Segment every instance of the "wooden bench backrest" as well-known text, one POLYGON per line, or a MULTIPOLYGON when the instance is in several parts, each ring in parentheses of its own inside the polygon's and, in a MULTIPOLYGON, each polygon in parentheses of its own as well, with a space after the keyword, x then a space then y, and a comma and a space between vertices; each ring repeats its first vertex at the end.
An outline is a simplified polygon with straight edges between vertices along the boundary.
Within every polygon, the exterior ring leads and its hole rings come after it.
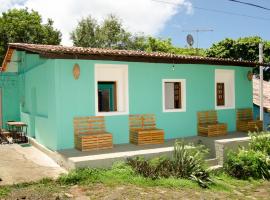
POLYGON ((237 109, 237 115, 236 113, 237 120, 241 121, 244 120, 253 120, 253 112, 251 108, 246 108, 242 109, 237 109))
POLYGON ((156 122, 155 115, 153 114, 138 114, 134 115, 129 115, 129 126, 130 130, 147 129, 155 129, 156 127, 156 122))
POLYGON ((215 111, 200 111, 202 112, 198 112, 197 115, 198 120, 198 124, 214 124, 218 123, 217 114, 217 112, 215 111))
POLYGON ((96 116, 92 117, 75 117, 73 122, 74 124, 74 133, 75 135, 86 134, 92 134, 101 133, 106 131, 104 117, 102 116, 96 116))

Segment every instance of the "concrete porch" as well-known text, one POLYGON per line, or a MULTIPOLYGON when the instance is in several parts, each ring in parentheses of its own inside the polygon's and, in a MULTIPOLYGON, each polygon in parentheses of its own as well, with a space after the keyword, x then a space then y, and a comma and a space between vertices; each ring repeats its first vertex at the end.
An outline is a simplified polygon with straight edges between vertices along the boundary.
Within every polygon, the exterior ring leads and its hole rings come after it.
MULTIPOLYGON (((74 149, 70 149, 62 150, 57 152, 59 158, 60 156, 62 165, 66 168, 69 169, 84 167, 107 167, 111 166, 113 162, 124 160, 129 157, 142 156, 149 158, 156 156, 165 155, 171 155, 174 148, 174 142, 178 139, 173 139, 169 140, 166 140, 164 144, 154 145, 137 146, 132 144, 126 144, 114 145, 113 149, 109 149, 94 151, 82 152, 78 150, 74 149)), ((247 140, 247 133, 235 132, 229 132, 226 136, 212 137, 206 137, 198 136, 183 138, 179 138, 178 140, 182 139, 187 142, 192 142, 195 144, 203 144, 208 148, 210 152, 208 157, 208 161, 209 165, 218 165, 218 159, 216 159, 216 143, 221 141, 238 141, 247 140)), ((234 146, 238 146, 236 142, 234 146)))

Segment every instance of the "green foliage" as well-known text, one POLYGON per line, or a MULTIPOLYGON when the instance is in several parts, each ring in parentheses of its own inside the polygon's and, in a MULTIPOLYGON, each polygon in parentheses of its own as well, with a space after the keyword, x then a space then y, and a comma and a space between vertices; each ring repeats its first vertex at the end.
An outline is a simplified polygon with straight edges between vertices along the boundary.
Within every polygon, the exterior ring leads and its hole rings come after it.
POLYGON ((260 151, 270 156, 270 132, 262 132, 260 133, 256 133, 250 134, 251 139, 250 144, 249 143, 251 149, 255 151, 260 151))
POLYGON ((0 16, 0 62, 2 62, 7 49, 8 43, 14 43, 18 42, 25 43, 51 44, 59 44, 61 41, 61 33, 57 30, 53 28, 53 22, 50 18, 46 24, 42 24, 42 19, 39 13, 35 11, 29 11, 26 9, 12 9, 2 13, 2 16, 0 16))
POLYGON ((258 179, 265 179, 270 180, 270 160, 268 156, 262 152, 260 151, 256 151, 252 149, 248 149, 241 148, 243 149, 239 149, 239 152, 230 152, 229 151, 227 160, 225 164, 225 169, 227 173, 237 178, 242 179, 247 179, 251 178, 258 179))
POLYGON ((229 152, 227 160, 225 164, 225 169, 227 173, 237 178, 242 179, 247 179, 251 178, 258 179, 265 179, 270 180, 270 132, 263 132, 259 133, 251 133, 250 136, 251 138, 248 149, 240 148, 238 152, 229 152))
POLYGON ((192 49, 182 48, 176 47, 172 44, 171 39, 166 39, 156 38, 148 36, 148 37, 141 33, 133 34, 126 30, 123 26, 121 20, 113 15, 109 15, 103 22, 99 24, 96 19, 95 19, 90 16, 81 20, 74 31, 72 31, 71 36, 74 46, 101 48, 123 49, 132 50, 137 50, 151 52, 162 52, 175 54, 188 55, 197 55, 204 56, 206 52, 202 49, 192 49))
POLYGON ((78 169, 72 171, 67 174, 64 174, 58 178, 57 183, 64 185, 73 185, 78 184, 85 185, 89 185, 97 183, 102 183, 108 185, 131 184, 142 186, 154 186, 173 187, 198 188, 197 184, 190 180, 184 179, 178 179, 170 177, 168 178, 161 178, 153 180, 154 179, 144 177, 139 175, 135 173, 131 166, 123 162, 118 162, 113 165, 111 169, 94 169, 90 168, 78 169))
POLYGON ((11 191, 12 190, 8 187, 2 186, 0 186, 0 198, 3 197, 7 196, 11 191))
POLYGON ((206 51, 206 55, 209 57, 217 57, 222 58, 239 59, 251 61, 258 61, 259 57, 259 43, 264 43, 265 62, 269 62, 270 60, 270 43, 267 41, 263 41, 262 38, 258 37, 259 36, 256 36, 252 37, 248 37, 240 38, 235 40, 228 38, 225 39, 219 42, 214 44, 206 51))
POLYGON ((173 177, 178 178, 183 178, 193 180, 197 182, 200 186, 204 187, 208 187, 208 184, 211 183, 210 176, 209 172, 205 169, 204 162, 204 155, 203 155, 205 151, 201 151, 202 149, 200 145, 199 149, 192 145, 186 145, 182 141, 176 142, 174 148, 173 157, 171 158, 162 157, 148 160, 139 157, 135 158, 129 158, 128 163, 137 173, 145 177, 153 179, 173 177))
MULTIPOLYGON (((258 62, 259 60, 259 43, 263 43, 264 45, 264 62, 269 63, 270 61, 270 41, 263 41, 263 39, 257 36, 252 36, 254 37, 248 37, 240 38, 235 40, 228 38, 225 39, 219 42, 212 45, 206 52, 206 56, 208 57, 227 58, 239 60, 239 59, 244 60, 250 61, 254 61, 258 62)), ((266 80, 270 80, 270 69, 266 69, 265 73, 264 74, 264 79, 266 80)), ((254 69, 254 73, 258 74, 258 68, 254 69)))
POLYGON ((204 49, 185 48, 180 48, 173 45, 171 39, 165 39, 150 37, 148 37, 145 43, 145 51, 150 52, 162 52, 174 54, 185 55, 201 56, 205 56, 205 52, 204 49))
POLYGON ((120 19, 113 15, 109 15, 101 24, 98 24, 96 20, 90 16, 81 20, 75 30, 71 34, 71 38, 73 41, 74 46, 88 47, 105 48, 112 48, 121 49, 125 46, 130 44, 132 39, 131 34, 124 29, 120 19))

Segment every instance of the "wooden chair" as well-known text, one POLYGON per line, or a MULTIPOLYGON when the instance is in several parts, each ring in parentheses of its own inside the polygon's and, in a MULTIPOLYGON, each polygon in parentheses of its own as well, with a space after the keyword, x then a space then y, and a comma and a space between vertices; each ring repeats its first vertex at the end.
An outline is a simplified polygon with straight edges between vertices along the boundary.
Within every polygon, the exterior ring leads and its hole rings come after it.
POLYGON ((236 114, 236 123, 237 131, 246 132, 251 132, 262 131, 263 127, 263 122, 260 120, 254 120, 253 117, 253 112, 251 108, 244 108, 242 109, 237 109, 236 114))
POLYGON ((106 133, 104 117, 100 116, 96 116, 98 117, 75 117, 74 120, 74 139, 75 147, 79 150, 84 151, 95 150, 112 148, 113 147, 112 138, 112 134, 107 132, 106 133))
POLYGON ((136 115, 130 115, 129 118, 130 138, 130 143, 137 144, 135 145, 155 144, 160 144, 164 143, 164 130, 156 128, 156 124, 155 115, 153 114, 138 114, 136 115))
POLYGON ((211 137, 215 136, 226 135, 227 133, 227 124, 218 122, 217 113, 216 111, 202 111, 197 113, 198 122, 197 126, 198 130, 198 135, 203 136, 211 137))

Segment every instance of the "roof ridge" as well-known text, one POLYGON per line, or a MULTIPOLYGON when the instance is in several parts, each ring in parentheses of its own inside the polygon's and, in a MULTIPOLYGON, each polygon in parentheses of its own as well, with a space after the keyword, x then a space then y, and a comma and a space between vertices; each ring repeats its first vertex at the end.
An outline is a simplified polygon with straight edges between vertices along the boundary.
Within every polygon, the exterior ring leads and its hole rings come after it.
POLYGON ((138 50, 131 50, 117 49, 103 48, 81 47, 70 46, 56 45, 38 44, 20 43, 9 43, 9 49, 22 50, 33 53, 42 54, 43 57, 52 58, 58 58, 62 59, 66 58, 73 59, 88 59, 103 60, 101 59, 110 60, 142 62, 167 63, 175 63, 196 64, 227 65, 238 66, 253 67, 261 65, 265 66, 269 66, 270 64, 256 62, 243 60, 238 60, 226 58, 207 57, 177 54, 170 52, 149 52, 138 50))

